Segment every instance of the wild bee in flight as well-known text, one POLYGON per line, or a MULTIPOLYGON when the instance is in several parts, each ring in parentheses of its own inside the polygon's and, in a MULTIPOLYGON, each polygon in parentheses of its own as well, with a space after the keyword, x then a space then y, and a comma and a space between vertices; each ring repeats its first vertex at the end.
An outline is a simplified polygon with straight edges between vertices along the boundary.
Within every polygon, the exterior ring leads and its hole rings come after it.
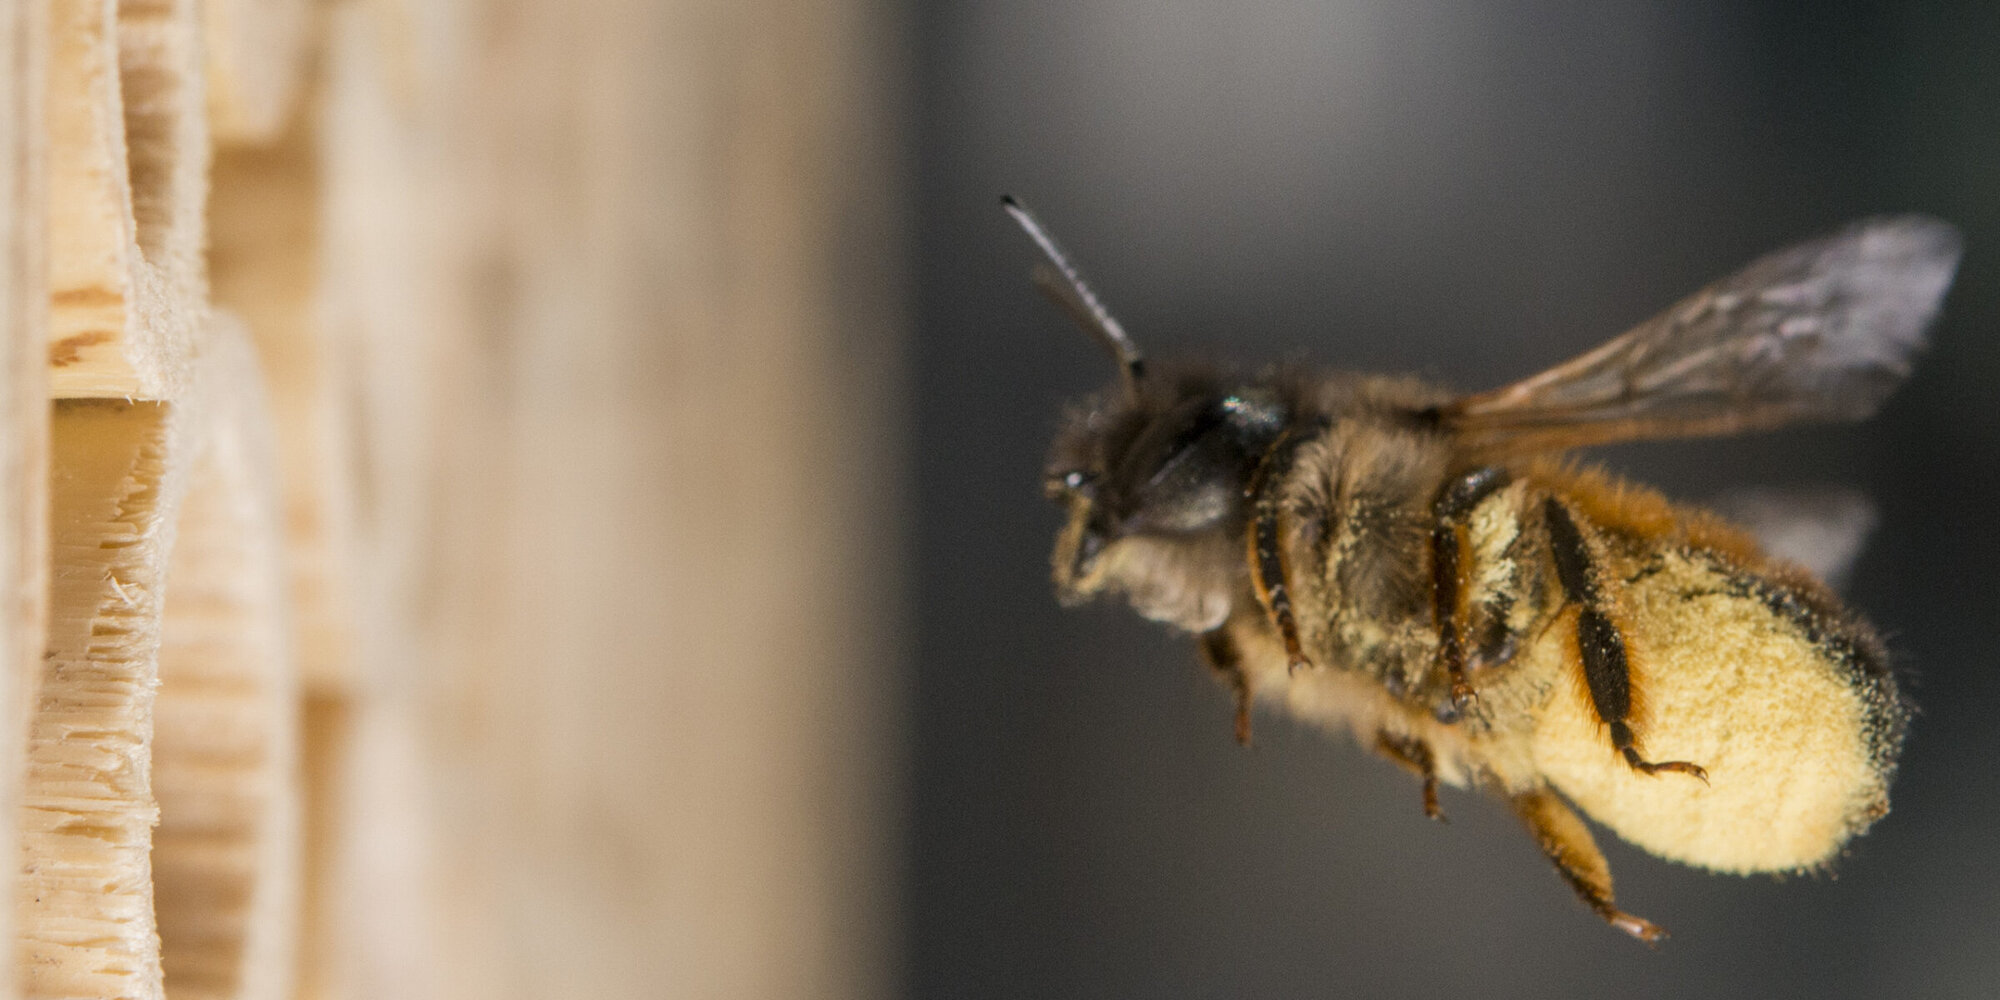
POLYGON ((1961 243, 1953 227, 1919 215, 1876 218, 1763 257, 1583 356, 1500 389, 1464 396, 1417 379, 1281 366, 1249 377, 1207 363, 1149 364, 1038 222, 1011 197, 1002 202, 1045 253, 1034 282, 1115 357, 1118 382, 1065 413, 1046 472, 1046 492, 1069 511, 1053 553, 1054 586, 1064 604, 1121 593, 1140 614, 1195 634, 1204 660, 1235 692, 1237 740, 1247 742, 1252 701, 1277 701, 1299 717, 1351 730, 1364 744, 1421 777, 1423 810, 1439 818, 1438 784, 1482 786, 1505 799, 1582 902, 1615 927, 1649 944, 1665 936, 1660 927, 1616 907, 1608 865, 1576 809, 1657 856, 1726 873, 1820 869, 1889 808, 1887 794, 1909 713, 1875 632, 1804 569, 1766 554, 1746 529, 1562 457, 1576 447, 1639 439, 1715 435, 1869 416, 1907 373, 1955 271, 1961 243))

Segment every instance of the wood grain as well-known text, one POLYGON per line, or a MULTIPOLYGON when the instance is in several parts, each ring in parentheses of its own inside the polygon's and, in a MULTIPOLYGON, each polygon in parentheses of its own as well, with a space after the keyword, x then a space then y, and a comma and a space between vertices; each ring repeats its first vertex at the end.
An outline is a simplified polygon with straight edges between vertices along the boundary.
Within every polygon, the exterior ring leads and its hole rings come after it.
POLYGON ((204 341, 204 381, 219 388, 204 404, 203 438, 177 522, 164 608, 154 726, 152 787, 162 814, 152 848, 154 895, 166 985, 174 1000, 274 1000, 291 995, 297 934, 300 857, 299 687, 282 547, 285 540, 277 488, 275 439, 247 336, 230 317, 219 315, 204 341))
POLYGON ((168 457, 187 435, 168 403, 80 400, 58 403, 52 422, 51 523, 53 564, 47 656, 28 748, 28 781, 23 810, 22 959, 26 997, 162 996, 151 882, 151 832, 158 815, 150 790, 152 719, 161 598, 173 520, 186 477, 168 457))
POLYGON ((51 304, 46 354, 56 397, 170 399, 186 386, 195 336, 206 308, 203 216, 209 148, 195 0, 113 3, 106 0, 53 0, 49 75, 50 241, 51 304))
MULTIPOLYGON (((27 733, 43 651, 48 576, 46 344, 48 322, 47 136, 45 111, 49 13, 45 0, 20 0, 0 7, 0 637, 0 778, 0 815, 17 815, 22 801, 27 733)), ((19 997, 15 949, 0 949, 0 999, 19 997)), ((20 833, 17 824, 0 824, 0 856, 19 857, 20 833)), ((0 906, 0 940, 13 940, 18 926, 12 906, 0 906)), ((0 899, 13 898, 19 869, 10 865, 0 886, 0 899)))

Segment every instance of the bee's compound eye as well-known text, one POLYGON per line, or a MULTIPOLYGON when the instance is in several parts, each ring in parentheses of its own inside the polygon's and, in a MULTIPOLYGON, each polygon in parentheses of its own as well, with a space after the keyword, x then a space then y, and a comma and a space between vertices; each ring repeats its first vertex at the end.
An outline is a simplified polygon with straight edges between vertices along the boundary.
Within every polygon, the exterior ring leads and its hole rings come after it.
POLYGON ((1045 491, 1052 497, 1057 498, 1074 495, 1088 497, 1094 492, 1095 474, 1080 470, 1068 470, 1049 473, 1045 479, 1045 491))

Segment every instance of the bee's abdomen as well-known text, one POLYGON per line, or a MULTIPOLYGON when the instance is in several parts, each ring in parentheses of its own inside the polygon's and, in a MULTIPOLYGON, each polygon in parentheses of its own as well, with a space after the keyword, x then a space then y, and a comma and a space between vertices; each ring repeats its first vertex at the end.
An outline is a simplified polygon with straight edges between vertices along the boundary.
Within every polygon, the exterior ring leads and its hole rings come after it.
POLYGON ((1837 605, 1818 587, 1807 582, 1799 584, 1743 574, 1731 579, 1731 593, 1758 601, 1807 641, 1842 675, 1865 709, 1862 728, 1874 766, 1883 776, 1884 788, 1896 765, 1911 711, 1897 684, 1886 651, 1871 627, 1837 605))
MULTIPOLYGON (((1693 761, 1707 770, 1707 784, 1680 776, 1638 774, 1613 755, 1580 685, 1551 684, 1531 741, 1538 769, 1577 805, 1628 840, 1672 860, 1732 873, 1816 868, 1887 810, 1887 789, 1907 714, 1872 632, 1836 607, 1808 582, 1791 582, 1711 551, 1681 548, 1658 552, 1618 587, 1617 609, 1629 648, 1635 728, 1649 757, 1693 761)), ((1556 628, 1526 651, 1523 669, 1547 675, 1570 671, 1574 643, 1556 628)))

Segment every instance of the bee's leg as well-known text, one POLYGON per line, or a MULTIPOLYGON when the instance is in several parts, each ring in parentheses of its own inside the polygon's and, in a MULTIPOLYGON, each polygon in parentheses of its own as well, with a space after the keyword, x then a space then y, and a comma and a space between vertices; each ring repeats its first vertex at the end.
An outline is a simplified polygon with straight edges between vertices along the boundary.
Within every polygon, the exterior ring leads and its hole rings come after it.
POLYGON ((1261 459, 1246 493, 1254 499, 1254 513, 1248 537, 1249 561, 1256 592, 1282 638, 1288 658, 1288 667, 1294 673, 1312 665, 1303 650, 1292 602, 1280 536, 1281 490, 1274 485, 1282 481, 1302 440, 1288 433, 1279 438, 1261 459))
POLYGON ((1278 522, 1278 504, 1261 504, 1251 532, 1251 558, 1258 592, 1282 638, 1287 653, 1289 669, 1294 672, 1312 665, 1303 651, 1296 619, 1287 584, 1287 577, 1280 549, 1278 522))
POLYGON ((1462 601, 1466 588, 1467 560, 1462 558, 1464 518, 1487 497, 1510 482, 1510 475, 1500 467, 1484 467, 1465 474, 1450 482, 1434 501, 1431 548, 1433 581, 1433 609, 1439 637, 1439 663, 1449 684, 1453 711, 1461 710, 1476 697, 1467 677, 1463 627, 1467 616, 1462 601))
POLYGON ((1252 737, 1251 714, 1252 697, 1247 676, 1242 665, 1240 652, 1226 625, 1200 635, 1200 648, 1204 662, 1227 683, 1235 699, 1234 732, 1236 742, 1242 746, 1250 746, 1252 737))
POLYGON ((1651 946, 1668 936, 1663 929, 1642 918, 1624 912, 1615 907, 1611 877, 1607 862, 1584 823, 1554 792, 1544 788, 1513 796, 1510 802, 1558 873, 1588 907, 1611 925, 1651 946))
POLYGON ((1577 606, 1576 639, 1582 668, 1596 715, 1608 726, 1611 743, 1633 769, 1650 775, 1665 771, 1689 774, 1707 783, 1706 769, 1686 761, 1649 762, 1642 759, 1629 723, 1632 702, 1630 669, 1623 636, 1606 611, 1606 603, 1592 554, 1567 506, 1551 496, 1544 501, 1544 516, 1557 575, 1567 600, 1577 606))
POLYGON ((1420 738, 1396 736, 1378 729, 1375 746, 1377 752, 1419 775, 1422 780, 1422 793, 1423 811, 1428 818, 1442 822, 1446 820, 1439 803, 1434 754, 1430 746, 1420 738))

